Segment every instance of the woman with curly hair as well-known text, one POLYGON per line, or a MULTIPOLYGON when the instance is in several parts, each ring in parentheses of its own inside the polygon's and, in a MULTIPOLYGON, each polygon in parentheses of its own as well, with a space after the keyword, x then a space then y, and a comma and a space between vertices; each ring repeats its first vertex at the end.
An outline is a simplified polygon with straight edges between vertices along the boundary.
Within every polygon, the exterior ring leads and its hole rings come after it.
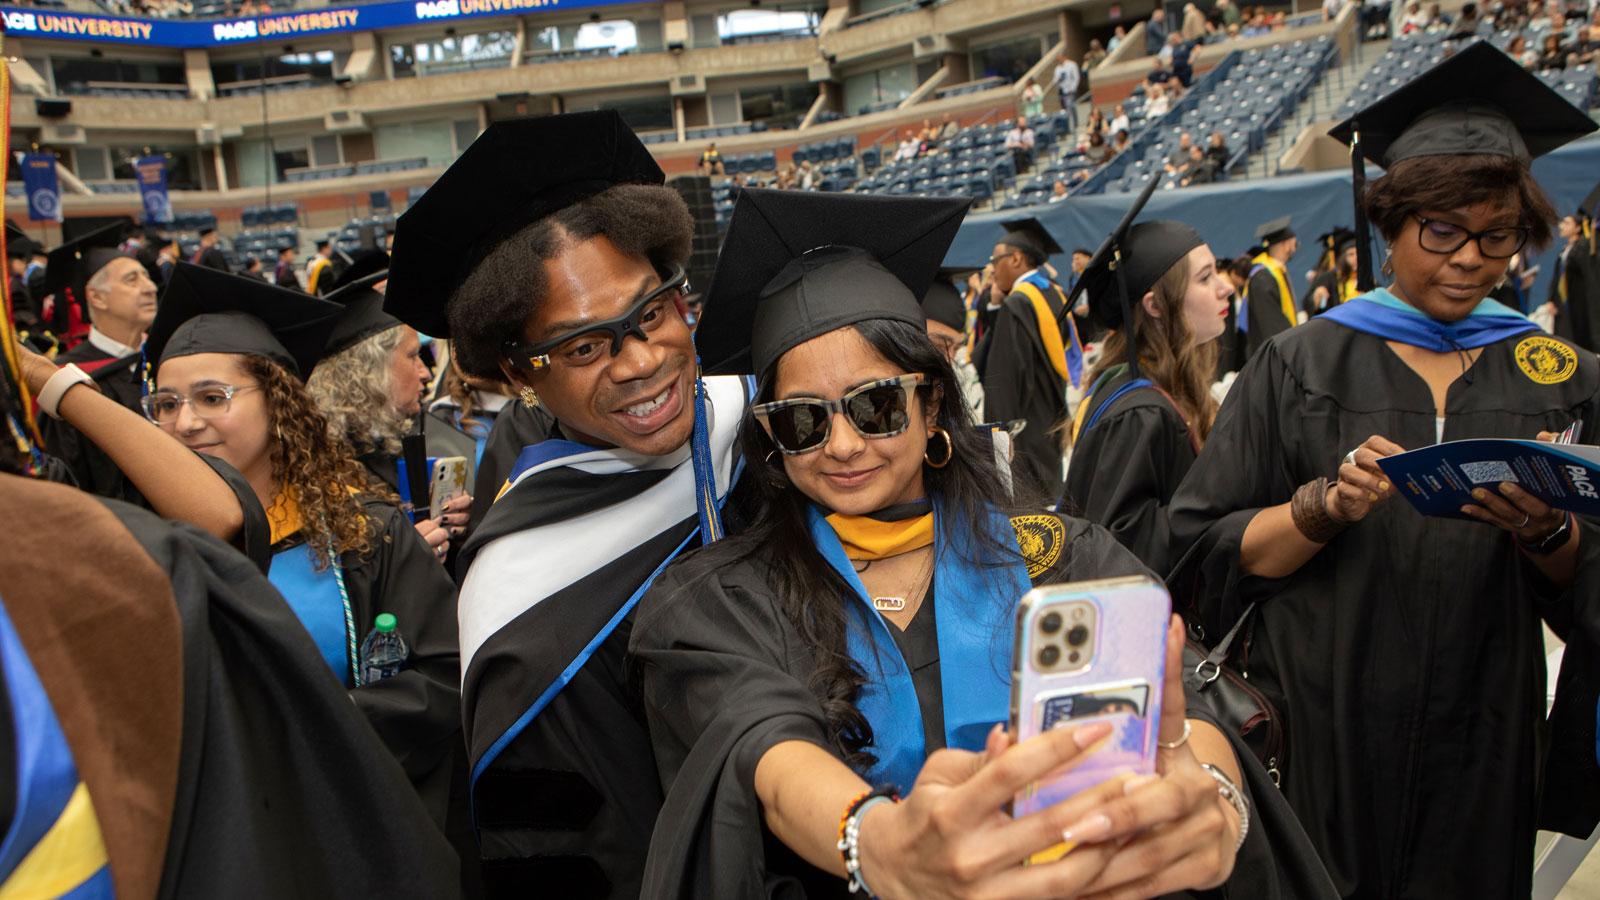
MULTIPOLYGON (((351 445, 375 487, 396 495, 401 509, 427 511, 429 497, 413 497, 402 454, 402 440, 422 412, 421 399, 431 374, 422 359, 419 333, 383 311, 382 288, 387 277, 388 254, 377 251, 358 258, 326 297, 345 309, 334 326, 317 367, 305 385, 328 424, 330 437, 351 445)), ((415 528, 442 561, 449 550, 449 539, 464 532, 472 497, 464 495, 450 502, 438 520, 427 518, 415 522, 415 528)))
POLYGON ((1205 441, 1218 407, 1209 390, 1233 291, 1209 248, 1193 228, 1177 221, 1157 220, 1134 225, 1121 242, 1121 258, 1127 283, 1128 303, 1121 306, 1110 253, 1101 254, 1085 270, 1083 277, 1095 322, 1112 331, 1089 381, 1090 386, 1070 426, 1069 439, 1073 447, 1062 508, 1103 526, 1156 572, 1166 572, 1169 531, 1166 508, 1205 441))
POLYGON ((154 371, 154 387, 143 403, 148 417, 192 450, 226 460, 246 477, 268 513, 273 554, 268 576, 295 613, 331 670, 405 769, 437 820, 443 822, 459 721, 457 628, 452 584, 387 493, 376 493, 346 445, 330 436, 326 422, 299 378, 314 366, 341 310, 335 305, 261 283, 181 263, 176 268, 144 347, 154 371), (386 678, 364 669, 358 647, 380 613, 393 614, 410 651, 403 670, 386 678))

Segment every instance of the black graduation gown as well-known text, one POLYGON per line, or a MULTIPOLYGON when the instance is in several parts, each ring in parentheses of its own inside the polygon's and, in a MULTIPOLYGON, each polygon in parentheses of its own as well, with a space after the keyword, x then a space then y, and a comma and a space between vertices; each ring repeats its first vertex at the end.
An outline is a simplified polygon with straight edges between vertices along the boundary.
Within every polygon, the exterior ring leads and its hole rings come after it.
MULTIPOLYGON (((1571 605, 1573 593, 1552 590, 1503 531, 1477 522, 1425 517, 1396 497, 1336 538, 1292 576, 1277 581, 1248 576, 1237 565, 1243 532, 1259 509, 1287 502, 1300 484, 1335 473, 1344 454, 1376 433, 1410 449, 1435 443, 1435 411, 1430 389, 1381 339, 1321 318, 1270 341, 1236 381, 1193 468, 1170 506, 1174 551, 1191 550, 1190 576, 1207 633, 1220 635, 1250 601, 1262 601, 1248 654, 1250 682, 1279 703, 1289 731, 1283 788, 1345 897, 1506 897, 1527 894, 1530 886, 1545 671, 1540 621, 1571 605)), ((1513 359, 1521 335, 1485 347, 1475 364, 1448 392, 1444 438, 1527 437, 1583 419, 1585 444, 1600 432, 1600 368, 1591 354, 1577 350, 1564 381, 1538 385, 1513 359)))
MULTIPOLYGON (((55 419, 41 412, 38 419, 45 450, 63 461, 72 471, 80 489, 105 497, 143 505, 142 497, 108 455, 67 422, 55 419)), ((55 360, 59 365, 76 364, 87 371, 102 393, 143 416, 139 403, 142 391, 138 373, 140 358, 138 354, 117 358, 84 341, 59 355, 55 360)))
POLYGON ((1230 306, 1225 318, 1223 334, 1218 338, 1219 351, 1214 381, 1220 381, 1230 372, 1238 372, 1246 362, 1245 353, 1247 341, 1245 335, 1238 331, 1238 320, 1237 315, 1241 299, 1237 294, 1230 301, 1230 306))
POLYGON ((1557 277, 1552 280, 1547 300, 1557 306, 1556 334, 1590 350, 1596 347, 1595 295, 1600 293, 1600 282, 1597 278, 1595 258, 1589 255, 1587 242, 1582 240, 1563 251, 1557 261, 1557 277), (1566 285, 1566 300, 1561 300, 1560 289, 1563 279, 1566 285))
POLYGON ((198 265, 224 272, 232 272, 231 268, 228 264, 224 255, 218 247, 213 246, 197 252, 194 262, 198 265))
MULTIPOLYGON (((269 582, 247 559, 199 530, 117 501, 99 500, 116 521, 91 528, 104 559, 141 551, 169 581, 181 630, 170 654, 181 661, 181 716, 173 797, 142 796, 141 814, 154 820, 170 800, 171 815, 158 898, 406 897, 428 898, 457 896, 454 854, 408 786, 403 774, 333 680, 312 641, 269 582)), ((8 545, 38 544, 27 552, 38 555, 79 530, 86 497, 64 487, 0 475, 0 506, 54 507, 65 522, 35 519, 36 530, 9 538, 8 545)), ((0 565, 0 589, 8 605, 26 601, 22 568, 0 565)), ((73 597, 80 610, 95 602, 96 592, 89 589, 73 597)), ((150 742, 165 742, 171 735, 151 735, 150 742)), ((94 653, 116 652, 101 645, 94 653)))
POLYGON ((24 279, 18 275, 12 275, 9 280, 13 324, 20 330, 37 330, 42 320, 40 304, 35 301, 24 279))
MULTIPOLYGON (((974 361, 982 379, 985 401, 985 417, 994 423, 1026 418, 1026 427, 1014 442, 1013 472, 1029 487, 1051 497, 1059 495, 1063 484, 1061 440, 1053 430, 1065 415, 1066 385, 1057 375, 1048 358, 1031 301, 1019 292, 1011 293, 996 313, 993 325, 980 350, 983 359, 974 361)), ((1052 291, 1045 298, 1058 318, 1061 309, 1052 291)))
POLYGON ((473 482, 474 499, 469 520, 469 529, 476 529, 498 494, 523 448, 541 442, 551 436, 555 426, 554 418, 541 407, 530 407, 520 402, 514 402, 505 406, 498 415, 487 439, 482 457, 479 461, 473 482))
POLYGON ((1247 286, 1248 302, 1248 331, 1246 337, 1246 359, 1253 358, 1262 346, 1275 335, 1292 327, 1295 323, 1284 320, 1279 288, 1271 272, 1263 269, 1250 276, 1247 286))
MULTIPOLYGON (((1081 430, 1069 466, 1062 509, 1102 526, 1152 570, 1165 573, 1168 568, 1169 529, 1167 506, 1196 457, 1187 424, 1168 400, 1156 389, 1146 386, 1121 395, 1102 412, 1094 427, 1081 430)), ((1126 372, 1101 387, 1089 400, 1089 415, 1131 377, 1126 372)))
MULTIPOLYGON (((652 843, 642 896, 654 898, 850 897, 844 881, 816 870, 771 836, 754 792, 754 770, 765 752, 782 741, 803 740, 832 751, 819 698, 807 684, 814 658, 796 637, 771 590, 771 550, 735 538, 683 557, 666 571, 641 602, 631 649, 666 799, 652 843)), ((1311 899, 1332 896, 1315 853, 1252 754, 1235 742, 1255 818, 1228 889, 1234 897, 1311 899)), ((1033 578, 1036 584, 1149 573, 1107 531, 1081 520, 1060 516, 1065 552, 1033 578)), ((931 666, 933 678, 916 678, 917 690, 937 682, 938 666, 931 666)))

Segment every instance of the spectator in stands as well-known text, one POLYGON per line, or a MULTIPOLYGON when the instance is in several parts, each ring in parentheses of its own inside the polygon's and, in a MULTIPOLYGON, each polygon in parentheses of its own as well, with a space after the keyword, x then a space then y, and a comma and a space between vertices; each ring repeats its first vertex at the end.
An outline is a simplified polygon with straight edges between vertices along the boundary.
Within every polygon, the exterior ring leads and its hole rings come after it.
POLYGON ((725 174, 725 169, 723 159, 714 142, 711 142, 700 156, 699 167, 704 175, 718 175, 725 174))
POLYGON ((1266 15, 1257 11, 1248 21, 1248 23, 1240 32, 1241 37, 1247 38, 1265 35, 1270 33, 1271 27, 1266 15))
POLYGON ((1066 113, 1067 128, 1073 132, 1077 130, 1077 100, 1082 79, 1082 74, 1077 62, 1064 53, 1053 72, 1051 85, 1057 93, 1062 110, 1066 113))
POLYGON ((797 187, 804 192, 814 190, 818 187, 816 173, 809 160, 803 160, 797 174, 797 187))
POLYGON ((1211 132, 1205 152, 1208 158, 1212 161, 1215 172, 1220 177, 1226 170, 1231 154, 1224 137, 1221 132, 1211 132))
POLYGON ((1087 143, 1083 150, 1083 156, 1096 167, 1108 161, 1111 155, 1111 150, 1105 139, 1103 131, 1096 130, 1089 133, 1087 143))
POLYGON ((1170 109, 1170 97, 1162 84, 1151 84, 1147 92, 1147 99, 1144 111, 1144 117, 1146 121, 1153 121, 1165 115, 1170 109))
POLYGON ((1528 48, 1524 36, 1520 33, 1513 36, 1505 48, 1506 54, 1527 68, 1533 68, 1537 61, 1537 54, 1528 48))
POLYGON ((1122 46, 1122 42, 1128 39, 1128 30, 1119 25, 1111 31, 1111 41, 1106 44, 1106 53, 1117 53, 1117 48, 1122 46))
POLYGON ((1406 13, 1402 20, 1400 32, 1402 36, 1425 30, 1428 24, 1428 17, 1417 0, 1411 0, 1406 7, 1406 13))
POLYGON ((305 291, 315 296, 322 296, 329 292, 334 279, 331 269, 332 246, 330 240, 324 239, 316 242, 316 252, 307 265, 305 291))
POLYGON ((1179 180, 1179 186, 1209 184, 1219 180, 1216 166, 1200 146, 1192 146, 1189 151, 1189 155, 1186 167, 1186 174, 1179 180))
POLYGON ((266 283, 267 281, 260 258, 254 255, 246 256, 243 272, 241 273, 243 277, 247 277, 259 282, 266 283))
POLYGON ((214 227, 204 227, 199 230, 200 244, 190 260, 191 263, 229 273, 231 270, 222 252, 218 246, 219 237, 214 227))
POLYGON ((304 290, 294 267, 295 259, 297 252, 295 247, 287 247, 279 250, 273 281, 279 287, 292 290, 304 290))
POLYGON ((894 158, 894 162, 900 162, 913 160, 917 157, 920 145, 912 129, 906 129, 904 133, 894 158))
POLYGON ((1086 141, 1089 135, 1095 134, 1099 134, 1103 136, 1106 130, 1106 122, 1104 114, 1100 109, 1091 107, 1091 111, 1085 124, 1083 133, 1086 141))
POLYGON ((1561 43, 1560 35, 1556 33, 1548 33, 1543 38, 1537 62, 1537 68, 1542 71, 1559 71, 1565 68, 1567 52, 1561 43))
POLYGON ((941 142, 946 142, 952 140, 959 134, 960 128, 959 124, 950 113, 946 112, 943 116, 940 132, 940 138, 941 142))
POLYGON ((1167 67, 1166 62, 1161 56, 1151 56, 1150 69, 1147 73, 1145 80, 1148 85, 1165 84, 1173 73, 1167 67))
POLYGON ((1563 18, 1558 14, 1552 14, 1547 6, 1538 2, 1533 2, 1528 5, 1528 18, 1527 29, 1534 32, 1544 32, 1556 29, 1563 18))
POLYGON ((1322 7, 1322 21, 1329 22, 1336 18, 1345 5, 1345 0, 1323 0, 1322 7))
POLYGON ((1108 52, 1099 39, 1091 39, 1088 48, 1085 52, 1082 60, 1081 69, 1086 72, 1093 69, 1105 60, 1108 52))
POLYGON ((1462 7, 1460 16, 1450 30, 1447 36, 1448 40, 1468 39, 1477 35, 1481 24, 1478 14, 1478 9, 1476 3, 1467 3, 1462 7))
POLYGON ((1122 104, 1117 104, 1114 108, 1114 114, 1107 127, 1109 134, 1114 135, 1118 132, 1126 132, 1130 130, 1130 122, 1128 117, 1122 104))
POLYGON ((1044 98, 1044 92, 1038 83, 1030 80, 1024 89, 1021 96, 1021 115, 1027 118, 1032 119, 1043 114, 1044 98))
POLYGON ((1195 146, 1191 133, 1187 132, 1180 133, 1177 147, 1170 153, 1164 167, 1169 174, 1188 165, 1190 157, 1189 151, 1195 146))
POLYGON ((1119 130, 1115 132, 1112 144, 1112 150, 1114 154, 1119 154, 1125 151, 1129 147, 1130 141, 1129 131, 1125 130, 1119 130))
POLYGON ((1180 33, 1183 40, 1189 42, 1198 42, 1204 38, 1208 30, 1206 17, 1192 1, 1184 5, 1180 33))
POLYGON ((1167 41, 1168 31, 1164 9, 1158 5, 1146 23, 1145 40, 1146 55, 1154 56, 1160 53, 1167 41))
POLYGON ((1013 156, 1018 174, 1024 172, 1031 166, 1036 137, 1033 129, 1029 127, 1026 118, 1018 117, 1013 128, 1007 134, 1004 146, 1013 156))
POLYGON ((1241 16, 1238 6, 1230 0, 1217 0, 1214 8, 1224 30, 1240 26, 1241 16))
POLYGON ((1176 74, 1172 74, 1166 83, 1165 87, 1165 91, 1171 103, 1175 104, 1186 94, 1186 87, 1176 74))
POLYGON ((1169 36, 1169 57, 1172 74, 1186 88, 1193 83, 1193 72, 1191 58, 1194 45, 1177 34, 1169 36))
POLYGON ((1055 203, 1066 199, 1068 192, 1067 186, 1065 182, 1057 177, 1052 186, 1051 195, 1046 202, 1055 203))

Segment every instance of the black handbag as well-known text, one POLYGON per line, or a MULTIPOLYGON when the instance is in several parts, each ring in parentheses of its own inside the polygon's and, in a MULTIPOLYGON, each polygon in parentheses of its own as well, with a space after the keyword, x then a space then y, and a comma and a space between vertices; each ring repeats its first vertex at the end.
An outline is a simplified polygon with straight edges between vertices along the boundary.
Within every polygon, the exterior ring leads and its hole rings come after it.
POLYGON ((1261 762, 1276 786, 1281 784, 1281 775, 1287 763, 1287 737, 1282 716, 1272 702, 1229 665, 1228 660, 1236 645, 1242 646, 1241 635, 1246 634, 1257 605, 1252 603, 1217 644, 1209 650, 1192 639, 1186 641, 1183 655, 1184 683, 1191 693, 1198 696, 1204 709, 1223 727, 1233 730, 1261 762))

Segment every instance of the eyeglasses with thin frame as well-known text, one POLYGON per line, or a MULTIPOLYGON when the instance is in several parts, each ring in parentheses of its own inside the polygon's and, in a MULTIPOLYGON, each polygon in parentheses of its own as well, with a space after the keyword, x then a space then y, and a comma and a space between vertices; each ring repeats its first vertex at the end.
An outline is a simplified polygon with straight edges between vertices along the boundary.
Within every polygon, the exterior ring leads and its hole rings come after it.
POLYGON ((803 455, 825 445, 830 437, 834 415, 841 413, 861 437, 871 439, 894 437, 904 432, 910 425, 909 409, 911 394, 927 381, 923 373, 914 373, 862 384, 834 401, 815 398, 796 398, 754 405, 751 412, 784 455, 803 455))
POLYGON ((1510 259, 1523 249, 1530 237, 1529 229, 1521 226, 1504 226, 1477 231, 1471 231, 1458 225, 1413 214, 1419 223, 1418 236, 1419 245, 1426 251, 1438 254, 1454 254, 1470 241, 1476 241, 1481 255, 1490 259, 1510 259))
POLYGON ((601 349, 609 339, 610 357, 620 356, 624 340, 630 336, 645 341, 666 319, 672 305, 690 292, 685 269, 676 266, 667 279, 657 288, 646 294, 624 313, 616 318, 590 324, 550 339, 532 344, 509 340, 502 345, 502 351, 513 367, 530 372, 543 371, 558 363, 571 368, 591 364, 602 357, 601 349))
POLYGON ((230 410, 232 399, 239 393, 259 389, 259 385, 237 385, 217 384, 202 387, 188 395, 169 390, 160 390, 141 397, 140 403, 147 419, 163 427, 175 425, 184 406, 188 404, 195 416, 207 420, 224 415, 230 410))

